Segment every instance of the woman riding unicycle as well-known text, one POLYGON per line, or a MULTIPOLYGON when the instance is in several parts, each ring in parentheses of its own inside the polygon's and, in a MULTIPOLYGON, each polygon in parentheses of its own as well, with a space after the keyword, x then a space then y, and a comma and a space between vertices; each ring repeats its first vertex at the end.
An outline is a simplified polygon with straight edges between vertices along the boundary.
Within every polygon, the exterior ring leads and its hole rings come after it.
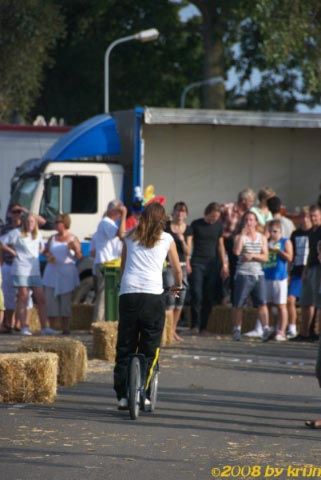
MULTIPOLYGON (((145 410, 151 410, 151 382, 158 369, 158 356, 165 316, 165 300, 163 291, 162 272, 164 262, 167 256, 172 267, 175 281, 173 292, 181 290, 182 274, 175 243, 172 236, 164 231, 166 223, 166 215, 164 207, 158 203, 152 203, 146 207, 141 216, 137 227, 125 237, 121 265, 121 279, 119 303, 119 317, 118 336, 116 352, 116 362, 114 372, 114 387, 118 401, 118 408, 122 410, 130 408, 129 401, 138 404, 142 402, 145 410), (139 386, 135 398, 135 386, 129 387, 129 381, 132 377, 141 383, 144 396, 140 396, 139 386), (132 358, 136 359, 132 366, 132 358)), ((136 416, 131 414, 131 418, 137 418, 138 412, 136 416)))

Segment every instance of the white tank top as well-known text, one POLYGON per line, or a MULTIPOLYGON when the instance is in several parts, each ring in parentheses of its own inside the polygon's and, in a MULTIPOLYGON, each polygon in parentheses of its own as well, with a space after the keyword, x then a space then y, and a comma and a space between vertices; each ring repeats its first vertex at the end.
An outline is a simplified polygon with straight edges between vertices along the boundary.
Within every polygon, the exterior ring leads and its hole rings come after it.
POLYGON ((162 232, 160 239, 153 248, 147 248, 140 245, 129 236, 124 240, 127 248, 126 262, 121 281, 120 291, 120 295, 128 293, 140 293, 161 294, 163 291, 162 268, 171 244, 174 241, 172 236, 166 232, 162 232))

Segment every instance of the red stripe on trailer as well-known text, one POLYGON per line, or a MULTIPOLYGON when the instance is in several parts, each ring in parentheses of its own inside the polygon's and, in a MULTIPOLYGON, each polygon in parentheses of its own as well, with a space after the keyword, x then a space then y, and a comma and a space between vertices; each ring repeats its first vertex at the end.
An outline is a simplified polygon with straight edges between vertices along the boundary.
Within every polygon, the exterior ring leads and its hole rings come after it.
POLYGON ((69 131, 72 127, 66 126, 44 126, 22 125, 16 125, 4 124, 0 124, 0 131, 25 132, 30 132, 53 133, 65 133, 69 131))

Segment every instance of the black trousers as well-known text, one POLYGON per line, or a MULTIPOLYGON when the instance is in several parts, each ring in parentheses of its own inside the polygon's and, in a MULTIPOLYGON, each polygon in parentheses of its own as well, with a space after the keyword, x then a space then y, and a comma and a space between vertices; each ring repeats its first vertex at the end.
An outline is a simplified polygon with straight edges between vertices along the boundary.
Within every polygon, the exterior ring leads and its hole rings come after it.
POLYGON ((116 351, 116 362, 114 370, 114 388, 118 399, 123 398, 127 396, 127 381, 129 356, 137 352, 145 355, 147 362, 147 375, 152 365, 160 345, 165 317, 165 298, 164 294, 157 295, 144 293, 131 293, 121 295, 119 299, 119 318, 118 335, 116 351))
POLYGON ((231 301, 233 300, 234 296, 234 284, 236 269, 238 258, 233 252, 234 240, 234 235, 233 237, 229 237, 224 239, 224 241, 225 247, 229 262, 229 273, 228 286, 227 290, 225 293, 226 297, 229 292, 228 291, 229 289, 230 293, 230 297, 231 301))
POLYGON ((202 330, 206 329, 210 313, 213 305, 220 302, 222 298, 222 283, 219 271, 219 262, 215 259, 202 263, 192 263, 192 271, 190 279, 191 295, 191 304, 192 328, 196 327, 202 330))

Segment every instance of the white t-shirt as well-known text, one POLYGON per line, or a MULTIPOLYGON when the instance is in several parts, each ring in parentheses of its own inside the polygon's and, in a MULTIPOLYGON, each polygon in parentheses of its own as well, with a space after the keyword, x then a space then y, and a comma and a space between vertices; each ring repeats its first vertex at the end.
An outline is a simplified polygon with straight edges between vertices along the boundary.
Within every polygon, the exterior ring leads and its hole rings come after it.
POLYGON ((22 235, 20 228, 12 230, 2 238, 3 243, 13 247, 17 255, 13 261, 11 272, 12 275, 31 276, 40 276, 39 254, 44 249, 44 244, 41 233, 39 231, 37 238, 33 239, 30 233, 25 236, 22 235))
POLYGON ((122 243, 118 236, 117 237, 118 228, 117 224, 113 220, 108 217, 104 217, 100 222, 98 226, 97 230, 95 234, 95 250, 96 250, 94 263, 97 264, 103 263, 120 257, 122 247, 122 243))
POLYGON ((122 276, 120 290, 120 295, 128 293, 141 293, 160 294, 163 292, 162 269, 171 244, 174 240, 170 233, 162 232, 159 242, 152 248, 147 248, 140 245, 129 236, 125 240, 127 251, 125 268, 122 276))

